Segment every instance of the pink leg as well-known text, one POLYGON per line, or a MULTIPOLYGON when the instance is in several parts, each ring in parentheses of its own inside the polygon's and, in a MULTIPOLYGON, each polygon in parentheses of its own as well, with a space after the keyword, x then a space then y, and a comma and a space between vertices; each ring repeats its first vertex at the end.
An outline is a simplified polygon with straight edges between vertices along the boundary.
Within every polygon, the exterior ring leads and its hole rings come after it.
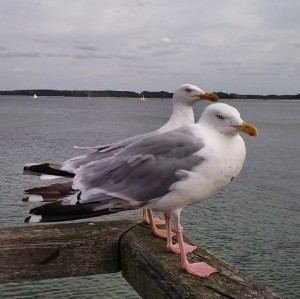
POLYGON ((146 212, 148 216, 150 222, 150 226, 152 231, 155 236, 162 238, 167 238, 167 232, 166 230, 157 228, 155 223, 153 217, 151 209, 147 209, 146 212))
MULTIPOLYGON (((142 218, 145 223, 150 224, 151 224, 151 222, 149 218, 148 211, 149 210, 151 209, 143 209, 143 218, 142 218)), ((153 221, 155 225, 164 225, 165 223, 165 221, 157 217, 154 217, 152 216, 153 221)))
POLYGON ((182 233, 183 229, 181 225, 180 224, 179 219, 177 219, 176 227, 176 231, 177 237, 179 244, 181 259, 181 264, 182 268, 186 270, 187 272, 196 276, 203 277, 207 277, 213 273, 218 272, 218 270, 212 267, 206 263, 204 262, 193 263, 189 263, 186 256, 185 245, 184 245, 182 233))
POLYGON ((174 246, 172 242, 172 237, 171 224, 170 217, 166 212, 165 217, 166 224, 167 240, 167 250, 170 251, 177 253, 174 248, 174 246))
POLYGON ((142 218, 143 222, 147 223, 148 225, 150 223, 149 220, 148 216, 147 211, 146 209, 143 209, 143 214, 142 218))
MULTIPOLYGON (((172 241, 172 235, 174 235, 172 232, 171 228, 171 224, 170 217, 168 214, 165 214, 166 225, 167 237, 167 250, 170 251, 171 251, 177 254, 180 254, 180 249, 179 244, 173 244, 172 241)), ((194 251, 197 247, 186 243, 184 241, 184 245, 185 251, 186 253, 190 253, 194 251)))

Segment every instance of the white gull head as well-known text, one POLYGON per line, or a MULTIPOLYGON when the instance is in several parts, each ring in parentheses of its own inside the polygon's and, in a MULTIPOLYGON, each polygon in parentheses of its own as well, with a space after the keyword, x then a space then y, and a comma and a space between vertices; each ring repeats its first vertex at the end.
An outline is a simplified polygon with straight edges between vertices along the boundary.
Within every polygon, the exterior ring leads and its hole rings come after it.
POLYGON ((228 135, 235 135, 239 133, 239 132, 243 132, 251 136, 257 136, 258 132, 257 128, 253 125, 244 121, 241 117, 239 111, 235 108, 224 103, 215 103, 217 104, 212 104, 206 107, 199 120, 198 123, 202 125, 211 127, 223 134, 228 135))
POLYGON ((184 105, 191 106, 197 101, 206 100, 214 102, 218 101, 218 97, 216 94, 212 93, 205 92, 200 88, 194 85, 190 84, 183 84, 176 89, 173 95, 173 102, 176 103, 180 103, 184 105))
POLYGON ((184 125, 193 124, 195 122, 194 117, 193 109, 192 107, 195 102, 204 100, 213 101, 213 102, 218 101, 218 96, 212 93, 207 93, 198 87, 194 85, 190 84, 183 84, 177 88, 173 95, 173 104, 172 113, 170 118, 168 122, 157 131, 161 133, 173 130, 184 125))

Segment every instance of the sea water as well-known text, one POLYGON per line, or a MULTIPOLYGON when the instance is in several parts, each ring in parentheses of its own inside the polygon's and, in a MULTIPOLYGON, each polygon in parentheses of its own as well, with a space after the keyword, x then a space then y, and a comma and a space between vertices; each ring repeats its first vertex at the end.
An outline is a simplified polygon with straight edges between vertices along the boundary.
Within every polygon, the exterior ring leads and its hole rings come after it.
MULTIPOLYGON (((300 101, 225 100, 227 103, 239 109, 244 120, 254 123, 259 129, 259 138, 244 136, 247 149, 247 157, 242 172, 231 184, 209 200, 184 209, 182 216, 184 231, 186 235, 284 298, 300 298, 299 216, 300 212, 300 164, 299 160, 300 146, 300 101)), ((23 190, 33 186, 46 184, 36 177, 21 175, 23 164, 27 162, 60 162, 76 155, 81 155, 85 152, 72 146, 90 146, 112 142, 130 136, 151 131, 163 125, 167 120, 171 112, 171 100, 151 99, 144 101, 126 98, 89 98, 40 97, 36 99, 22 96, 0 96, 0 188, 1 192, 0 213, 0 226, 5 227, 24 225, 23 220, 33 206, 22 202, 23 190)), ((24 282, 0 284, 0 298, 134 298, 140 298, 118 272, 117 274, 99 275, 76 278, 55 279, 33 282, 24 282)), ((130 218, 140 221, 141 211, 134 211, 102 217, 102 219, 130 218)), ((195 114, 197 120, 207 103, 196 103, 195 114)))

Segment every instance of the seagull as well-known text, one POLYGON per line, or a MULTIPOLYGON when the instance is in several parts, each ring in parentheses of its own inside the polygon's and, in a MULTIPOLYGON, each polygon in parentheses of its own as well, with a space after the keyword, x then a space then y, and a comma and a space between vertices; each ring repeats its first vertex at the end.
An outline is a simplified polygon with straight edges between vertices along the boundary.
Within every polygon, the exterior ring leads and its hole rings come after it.
POLYGON ((128 146, 115 155, 106 159, 93 161, 81 166, 75 170, 75 176, 73 180, 73 188, 77 192, 67 197, 62 201, 46 204, 32 209, 24 222, 52 222, 93 217, 129 210, 144 208, 165 213, 167 236, 167 250, 180 254, 181 262, 181 267, 189 273, 199 277, 207 277, 218 270, 204 262, 196 263, 190 263, 187 258, 187 253, 193 250, 192 246, 183 242, 183 228, 180 221, 180 215, 183 208, 203 201, 209 198, 231 182, 241 171, 246 155, 245 143, 239 133, 245 133, 251 136, 258 136, 258 129, 253 125, 243 121, 237 109, 224 103, 215 103, 206 107, 197 123, 183 126, 167 132, 156 132, 128 146), (171 226, 176 234, 178 244, 173 244, 171 226))
MULTIPOLYGON (((112 144, 102 145, 94 147, 85 147, 85 149, 94 149, 95 151, 86 155, 72 158, 60 164, 52 164, 48 163, 38 164, 31 164, 24 167, 24 174, 28 174, 41 175, 41 179, 50 179, 64 177, 68 177, 73 178, 77 169, 81 166, 93 161, 97 161, 114 155, 129 145, 137 141, 149 136, 170 131, 187 124, 194 124, 193 104, 198 101, 205 100, 215 102, 219 100, 216 94, 205 92, 197 86, 190 84, 183 84, 177 88, 173 95, 173 110, 170 118, 167 123, 157 130, 152 132, 131 137, 112 144)), ((30 195, 22 200, 32 202, 41 201, 51 201, 74 192, 72 188, 72 182, 66 183, 58 183, 47 187, 33 188, 24 191, 30 195)), ((159 237, 166 238, 166 230, 156 228, 156 224, 162 224, 165 222, 157 218, 153 218, 151 210, 143 210, 143 221, 149 223, 154 234, 159 237)))

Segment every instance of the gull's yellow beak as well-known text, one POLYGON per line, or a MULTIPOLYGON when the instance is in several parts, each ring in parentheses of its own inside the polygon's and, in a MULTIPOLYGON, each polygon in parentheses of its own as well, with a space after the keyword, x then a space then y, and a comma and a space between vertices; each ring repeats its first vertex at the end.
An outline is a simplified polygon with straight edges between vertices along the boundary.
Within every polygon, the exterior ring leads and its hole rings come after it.
POLYGON ((253 124, 245 122, 244 121, 242 125, 234 126, 238 131, 245 133, 251 136, 256 137, 258 136, 258 130, 253 124))
POLYGON ((204 100, 208 100, 212 102, 217 102, 219 99, 217 95, 213 93, 206 93, 204 94, 199 96, 200 98, 200 99, 204 100))

